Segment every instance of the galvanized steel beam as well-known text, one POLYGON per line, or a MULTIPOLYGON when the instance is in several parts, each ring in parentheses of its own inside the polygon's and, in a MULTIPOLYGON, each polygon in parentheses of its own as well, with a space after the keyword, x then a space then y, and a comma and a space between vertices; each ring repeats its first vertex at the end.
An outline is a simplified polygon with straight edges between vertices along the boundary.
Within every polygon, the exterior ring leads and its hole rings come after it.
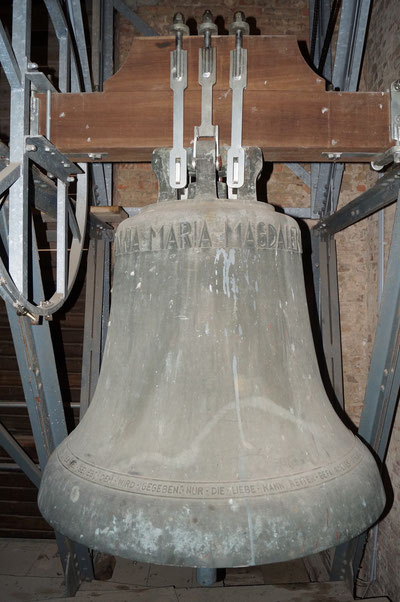
POLYGON ((127 18, 132 25, 142 34, 148 36, 155 36, 160 35, 150 26, 121 0, 113 0, 113 4, 116 10, 126 18, 127 18))
POLYGON ((353 200, 345 206, 331 215, 322 219, 314 228, 324 234, 334 234, 380 210, 392 203, 395 202, 400 188, 400 167, 395 167, 377 180, 376 184, 353 200))

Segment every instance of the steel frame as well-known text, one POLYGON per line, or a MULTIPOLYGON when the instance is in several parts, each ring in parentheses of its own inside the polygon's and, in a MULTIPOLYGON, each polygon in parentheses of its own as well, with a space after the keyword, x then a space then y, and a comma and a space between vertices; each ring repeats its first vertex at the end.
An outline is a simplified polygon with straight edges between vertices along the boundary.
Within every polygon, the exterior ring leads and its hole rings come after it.
MULTIPOLYGON (((31 0, 14 0, 11 44, 4 28, 0 22, 0 60, 11 89, 10 149, 1 143, 0 172, 0 195, 10 192, 0 212, 0 232, 4 247, 8 253, 8 271, 4 263, 0 263, 0 293, 5 299, 27 406, 41 469, 45 466, 48 456, 67 434, 65 418, 48 322, 44 319, 63 305, 72 287, 79 267, 85 235, 88 206, 88 177, 86 165, 74 165, 51 144, 51 125, 50 116, 51 94, 58 92, 42 72, 29 60, 30 46, 31 0), (45 301, 39 265, 35 233, 30 214, 28 198, 38 210, 57 220, 57 261, 56 292, 49 301, 45 301), (34 91, 46 92, 46 138, 37 135, 38 107, 34 91), (76 202, 69 197, 68 185, 74 174, 82 174, 77 176, 76 202), (68 225, 72 235, 72 245, 68 254, 68 225), (33 161, 48 171, 48 177, 30 162, 33 161), (53 183, 51 174, 57 175, 57 184, 53 183), (30 188, 29 169, 34 177, 30 188), (28 243, 30 229, 31 233, 30 249, 28 243)), ((136 28, 149 35, 154 35, 154 31, 121 2, 110 0, 93 0, 93 26, 97 29, 92 40, 92 72, 89 63, 80 0, 67 0, 64 6, 59 0, 44 0, 59 43, 59 88, 61 92, 101 90, 105 79, 113 74, 113 16, 115 7, 129 18, 136 28)), ((101 275, 92 291, 90 278, 86 294, 95 301, 92 311, 93 324, 100 320, 100 336, 90 340, 90 353, 99 360, 91 368, 93 383, 97 380, 108 322, 110 278, 110 243, 113 229, 89 215, 88 235, 92 238, 91 246, 102 250, 96 256, 96 274, 101 275)), ((56 533, 65 578, 67 595, 74 595, 83 579, 93 579, 93 569, 90 551, 60 534, 56 533)), ((93 205, 110 205, 112 190, 112 165, 92 164, 91 171, 93 205)), ((1 424, 0 443, 34 483, 39 486, 41 471, 1 424)), ((88 363, 87 343, 82 362, 88 363)), ((93 393, 92 386, 87 397, 86 408, 93 393)), ((85 341, 89 322, 85 320, 85 341)))
MULTIPOLYGON (((43 294, 34 233, 32 237, 32 261, 27 260, 30 223, 28 211, 28 166, 42 143, 51 145, 51 122, 47 123, 47 141, 38 138, 34 117, 38 113, 31 90, 47 91, 48 115, 54 86, 29 61, 30 0, 14 0, 12 44, 0 22, 0 59, 11 88, 11 137, 9 161, 0 163, 0 195, 9 190, 9 220, 7 224, 4 207, 0 214, 0 229, 5 247, 9 230, 9 267, 14 286, 11 291, 3 288, 25 394, 41 468, 45 465, 48 455, 67 433, 48 322, 44 320, 35 327, 27 315, 16 315, 15 307, 33 317, 51 312, 52 308, 39 312, 43 294), (30 275, 34 284, 32 303, 27 303, 30 275)), ((310 209, 296 208, 285 211, 297 217, 319 220, 312 232, 312 262, 317 305, 328 368, 337 398, 343 404, 339 310, 337 288, 335 233, 395 201, 400 188, 399 169, 390 171, 371 189, 340 210, 336 211, 344 164, 312 164, 309 173, 301 164, 286 164, 310 189, 310 209)), ((92 66, 89 63, 80 0, 66 0, 65 13, 60 0, 44 0, 59 42, 59 89, 64 92, 101 90, 103 83, 113 72, 113 12, 118 9, 144 35, 158 35, 120 0, 93 0, 92 66)), ((386 280, 383 290, 378 325, 359 433, 384 461, 395 411, 400 379, 399 323, 400 279, 396 264, 400 249, 400 206, 398 202, 386 280)), ((81 413, 90 403, 100 366, 108 319, 110 276, 110 241, 102 225, 92 216, 89 221, 90 242, 85 321, 84 374, 90 368, 91 379, 82 382, 81 413), (98 326, 93 330, 90 325, 97 322, 98 326)), ((78 220, 67 192, 70 162, 59 156, 52 164, 54 173, 59 175, 57 186, 33 165, 34 183, 31 193, 34 205, 58 219, 57 234, 59 253, 57 261, 57 292, 60 296, 58 307, 65 300, 73 272, 78 269, 80 258, 79 244, 67 276, 67 232, 68 223, 74 237, 83 245, 85 216, 78 220)), ((322 75, 337 88, 352 91, 357 88, 370 1, 343 2, 333 71, 329 49, 322 75)), ((73 596, 82 578, 93 577, 89 551, 57 534, 68 594, 73 596)), ((331 573, 332 578, 344 577, 352 567, 351 579, 357 574, 366 534, 336 550, 331 573)), ((111 205, 112 165, 92 164, 93 204, 111 205)), ((36 485, 40 479, 39 469, 0 424, 0 442, 36 485)), ((320 0, 320 17, 316 25, 316 41, 312 59, 318 65, 328 25, 330 0, 320 0)), ((76 173, 83 172, 78 181, 79 212, 87 205, 87 178, 85 165, 76 166, 76 173)), ((310 0, 310 14, 317 0, 310 0)))

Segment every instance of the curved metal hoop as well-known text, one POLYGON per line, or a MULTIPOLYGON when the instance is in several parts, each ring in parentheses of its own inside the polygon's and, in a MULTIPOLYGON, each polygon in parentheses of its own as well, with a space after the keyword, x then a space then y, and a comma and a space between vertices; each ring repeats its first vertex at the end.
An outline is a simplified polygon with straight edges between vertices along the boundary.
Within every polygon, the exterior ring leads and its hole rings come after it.
POLYGON ((10 275, 1 258, 0 259, 0 296, 7 302, 14 306, 18 312, 23 315, 29 315, 33 321, 37 321, 40 316, 46 317, 51 315, 61 308, 70 294, 76 279, 80 264, 85 237, 88 211, 87 175, 85 166, 81 164, 84 173, 77 176, 78 180, 78 193, 75 214, 75 226, 68 261, 68 280, 65 294, 56 291, 49 300, 43 300, 38 304, 33 303, 23 296, 14 283, 10 275))

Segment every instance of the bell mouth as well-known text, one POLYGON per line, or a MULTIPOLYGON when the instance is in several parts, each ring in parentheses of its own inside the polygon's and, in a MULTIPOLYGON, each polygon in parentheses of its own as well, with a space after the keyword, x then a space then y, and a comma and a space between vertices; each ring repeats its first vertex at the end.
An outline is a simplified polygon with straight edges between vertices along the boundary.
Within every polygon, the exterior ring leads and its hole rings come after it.
POLYGON ((376 487, 380 477, 374 461, 356 438, 351 454, 329 467, 321 468, 313 486, 309 476, 294 475, 290 480, 292 489, 283 491, 278 482, 263 485, 267 492, 257 496, 257 488, 262 482, 228 484, 158 483, 100 470, 83 464, 69 449, 66 441, 52 454, 45 471, 39 494, 39 509, 54 528, 74 540, 91 548, 143 562, 209 568, 246 566, 284 561, 308 555, 340 544, 356 536, 378 519, 386 502, 382 488, 376 487))

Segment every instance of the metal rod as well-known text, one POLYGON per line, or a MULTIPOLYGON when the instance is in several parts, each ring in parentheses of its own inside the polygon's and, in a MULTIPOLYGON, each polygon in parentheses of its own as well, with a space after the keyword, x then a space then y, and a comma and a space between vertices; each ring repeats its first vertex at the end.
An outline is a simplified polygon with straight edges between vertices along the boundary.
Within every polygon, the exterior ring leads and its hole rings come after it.
POLYGON ((57 243, 56 276, 56 292, 62 297, 66 297, 68 286, 68 213, 69 202, 68 199, 68 189, 66 184, 60 180, 58 180, 57 185, 57 243))
POLYGON ((196 568, 196 579, 198 584, 202 586, 209 586, 213 585, 216 581, 217 577, 217 569, 213 568, 196 568))

